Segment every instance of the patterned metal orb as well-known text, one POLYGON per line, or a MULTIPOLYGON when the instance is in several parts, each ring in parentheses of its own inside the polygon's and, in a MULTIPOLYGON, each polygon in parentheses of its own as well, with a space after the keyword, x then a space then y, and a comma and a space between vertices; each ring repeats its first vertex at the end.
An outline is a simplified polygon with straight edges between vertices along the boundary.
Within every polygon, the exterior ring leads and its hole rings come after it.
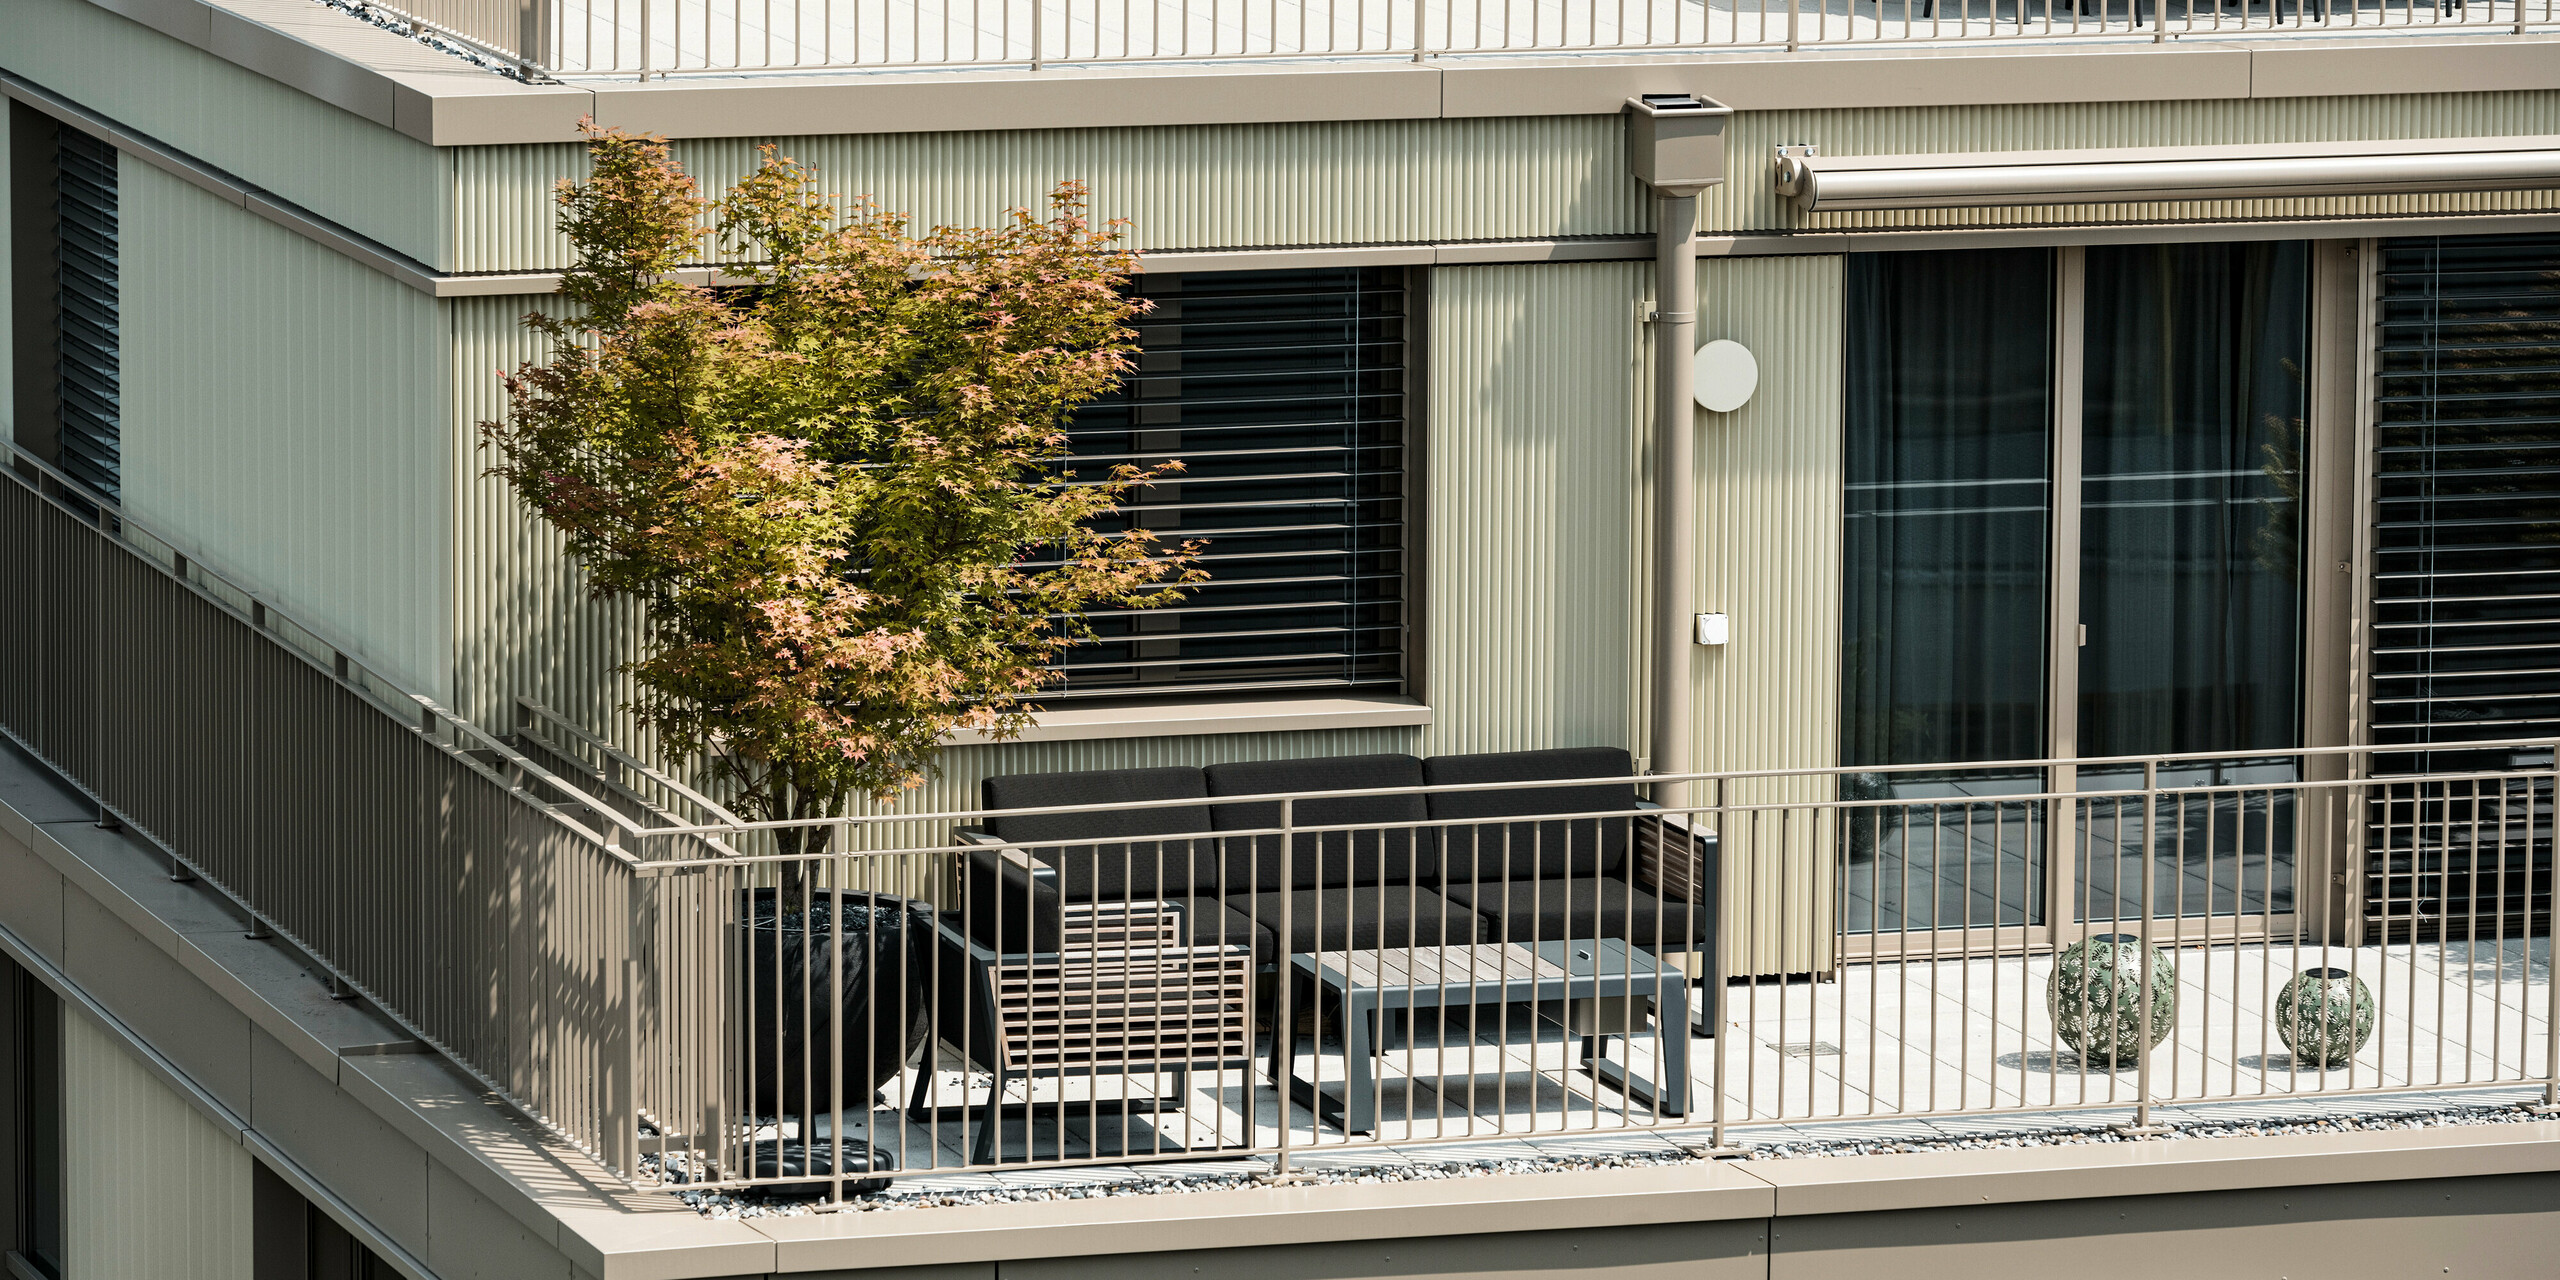
POLYGON ((2343 1068, 2370 1039, 2376 1025, 2376 1003, 2365 983, 2339 968, 2315 968, 2302 971, 2284 985, 2278 995, 2275 1016, 2276 1033, 2298 1063, 2325 1069, 2343 1068))
MULTIPOLYGON (((2060 954, 2047 984, 2047 1007, 2059 1039, 2086 1062, 2109 1067, 2135 1063, 2144 1050, 2142 986, 2143 944, 2131 934, 2102 934, 2071 945, 2060 954)), ((2167 951, 2154 947, 2152 952, 2149 1046, 2158 1046, 2174 1028, 2177 978, 2174 960, 2167 951)))

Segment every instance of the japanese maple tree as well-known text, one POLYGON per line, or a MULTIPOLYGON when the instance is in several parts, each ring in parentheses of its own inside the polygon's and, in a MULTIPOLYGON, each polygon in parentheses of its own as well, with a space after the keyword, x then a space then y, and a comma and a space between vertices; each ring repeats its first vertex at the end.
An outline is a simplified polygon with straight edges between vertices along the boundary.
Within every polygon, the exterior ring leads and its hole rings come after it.
MULTIPOLYGON (((576 254, 562 281, 563 314, 527 316, 555 354, 506 376, 507 417, 481 426, 485 447, 523 504, 562 533, 597 596, 637 599, 646 625, 641 652, 626 665, 639 691, 634 709, 672 757, 705 761, 743 815, 764 820, 839 817, 857 794, 886 800, 925 778, 946 735, 967 728, 1007 737, 1023 725, 1060 652, 1089 636, 1086 609, 1162 605, 1197 574, 1189 545, 1163 546, 1144 530, 1100 534, 1091 523, 1174 463, 1082 476, 1060 469, 1068 412, 1112 389, 1132 362, 1131 318, 1146 306, 1119 287, 1136 265, 1120 224, 1092 225, 1080 185, 1060 184, 1043 214, 1017 209, 1006 226, 910 232, 906 218, 859 199, 842 211, 801 166, 766 146, 757 169, 719 200, 706 200, 661 139, 587 127, 592 176, 559 187, 560 224, 576 254), (677 279, 715 234, 748 283, 718 289, 677 279)), ((825 852, 823 828, 781 832, 784 853, 825 852)))

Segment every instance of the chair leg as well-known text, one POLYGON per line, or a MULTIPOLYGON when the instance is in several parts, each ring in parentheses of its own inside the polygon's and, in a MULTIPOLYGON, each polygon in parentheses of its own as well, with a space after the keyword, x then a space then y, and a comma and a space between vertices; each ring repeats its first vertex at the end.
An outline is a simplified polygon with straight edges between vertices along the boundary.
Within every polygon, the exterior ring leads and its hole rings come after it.
MULTIPOLYGON (((972 1148, 971 1164, 982 1165, 993 1163, 997 1152, 998 1142, 998 1130, 1003 1118, 1003 1098, 1009 1078, 1005 1073, 998 1072, 993 1083, 985 1114, 980 1123, 972 1148)), ((1031 1121, 1026 1113, 1025 1122, 1027 1134, 1031 1121)))
POLYGON ((915 1085, 911 1091, 907 1111, 909 1120, 926 1121, 929 1117, 926 1101, 934 1082, 934 1055, 932 1046, 928 1045, 922 1061, 918 1066, 915 1085))

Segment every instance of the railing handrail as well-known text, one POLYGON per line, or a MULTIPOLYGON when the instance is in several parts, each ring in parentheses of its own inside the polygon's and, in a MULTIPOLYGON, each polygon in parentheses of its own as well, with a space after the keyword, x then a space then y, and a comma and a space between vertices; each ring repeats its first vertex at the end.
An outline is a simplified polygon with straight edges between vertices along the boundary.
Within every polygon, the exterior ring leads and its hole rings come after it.
MULTIPOLYGON (((787 853, 646 860, 643 874, 673 874, 701 867, 796 863, 816 858, 871 859, 964 853, 989 847, 1059 849, 1356 832, 1416 831, 1551 823, 1822 810, 1917 809, 2141 799, 2154 794, 2184 796, 2329 791, 2454 782, 2550 777, 2550 766, 2536 764, 2508 770, 2432 772, 2356 778, 2271 780, 2266 782, 1975 795, 1907 796, 1860 799, 1817 798, 1753 801, 1719 800, 1625 809, 1555 811, 1480 817, 1379 820, 1131 835, 1032 838, 997 843, 935 842, 874 849, 833 849, 823 854, 787 853)), ((1522 790, 1659 778, 1561 779, 1353 791, 1306 791, 1093 805, 1038 807, 907 817, 901 821, 949 820, 970 817, 1012 817, 1149 808, 1255 804, 1386 795, 1522 790)), ((650 828, 651 835, 702 834, 665 828, 650 828)), ((2534 744, 2560 749, 2560 739, 2542 739, 2534 744)), ((1775 775, 1718 775, 1747 780, 1775 775)))
MULTIPOLYGON (((1344 799, 1597 786, 1746 781, 1914 773, 1949 774, 2191 762, 2206 763, 2340 756, 2425 754, 2433 752, 2526 749, 2560 751, 2560 738, 2524 738, 2412 745, 2359 745, 2090 757, 2064 757, 1892 766, 1840 766, 1538 779, 1495 783, 1431 784, 1316 791, 1298 791, 1017 807, 853 814, 822 818, 753 820, 735 824, 650 828, 643 834, 663 836, 799 829, 834 829, 916 822, 964 822, 991 817, 1047 816, 1279 802, 1284 799, 1344 799)), ((2026 793, 1979 798, 1989 800, 2106 796, 2113 792, 2077 791, 2066 793, 2026 793)), ((2410 781, 2417 775, 2393 775, 2391 781, 2410 781)), ((1683 812, 1712 806, 1680 805, 1683 812)), ((1299 830, 1318 829, 1301 823, 1299 830)))

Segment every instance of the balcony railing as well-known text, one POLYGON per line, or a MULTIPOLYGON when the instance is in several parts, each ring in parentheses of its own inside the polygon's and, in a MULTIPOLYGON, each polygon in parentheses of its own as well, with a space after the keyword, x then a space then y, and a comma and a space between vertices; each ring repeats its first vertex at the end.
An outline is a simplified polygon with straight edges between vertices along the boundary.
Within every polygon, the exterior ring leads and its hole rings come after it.
POLYGON ((827 853, 796 852, 813 824, 757 823, 535 707, 503 741, 395 688, 25 457, 0 492, 7 611, 0 725, 258 922, 529 1113, 636 1181, 843 1196, 862 1177, 966 1177, 1006 1169, 1244 1159, 1275 1172, 1354 1148, 1553 1138, 1720 1146, 1752 1126, 1841 1119, 1987 1116, 2104 1108, 2135 1127, 2186 1104, 2527 1085, 2560 1102, 2560 990, 2549 977, 2553 742, 2330 749, 1337 790, 829 819, 827 853), (893 1161, 830 1156, 839 1135, 893 1161))
POLYGON ((443 31, 541 74, 567 78, 832 70, 1007 67, 1249 59, 1394 59, 1554 53, 1684 52, 2074 40, 2163 41, 2174 38, 2463 30, 2518 33, 2560 20, 2559 0, 1724 0, 1144 0, 580 0, 409 0, 370 6, 443 31))

